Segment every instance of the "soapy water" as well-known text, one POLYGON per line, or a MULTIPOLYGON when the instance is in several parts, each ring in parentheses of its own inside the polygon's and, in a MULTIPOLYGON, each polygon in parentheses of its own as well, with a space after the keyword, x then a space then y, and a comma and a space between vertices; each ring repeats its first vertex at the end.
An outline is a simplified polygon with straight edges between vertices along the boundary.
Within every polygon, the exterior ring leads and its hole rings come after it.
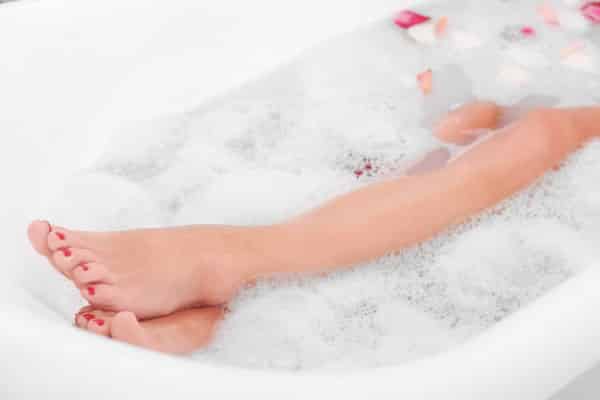
MULTIPOLYGON (((594 104, 600 85, 598 49, 600 28, 578 19, 578 9, 563 2, 553 3, 564 22, 560 28, 546 26, 536 13, 537 1, 451 1, 419 10, 429 15, 449 17, 448 34, 434 43, 422 43, 418 37, 395 26, 391 18, 326 43, 276 71, 203 106, 157 120, 122 126, 92 170, 82 172, 65 188, 64 199, 51 216, 83 228, 109 229, 201 223, 264 224, 276 222, 317 205, 329 198, 381 179, 402 174, 410 163, 442 145, 431 136, 430 125, 451 108, 478 97, 508 105, 504 125, 535 106, 546 105, 568 106, 594 104), (421 95, 414 76, 427 68, 433 71, 433 90, 429 96, 421 95), (587 44, 576 60, 562 59, 556 54, 575 39, 587 44), (520 37, 517 27, 526 24, 536 30, 532 37, 520 37), (113 195, 99 203, 97 193, 109 190, 113 195)), ((600 229, 600 143, 594 142, 527 189, 478 216, 422 244, 348 270, 317 277, 298 276, 260 282, 234 300, 213 344, 193 358, 261 368, 300 369, 377 366, 410 361, 448 348, 485 329, 598 260, 597 240, 600 229)), ((74 310, 74 296, 58 300, 65 309, 74 310)))

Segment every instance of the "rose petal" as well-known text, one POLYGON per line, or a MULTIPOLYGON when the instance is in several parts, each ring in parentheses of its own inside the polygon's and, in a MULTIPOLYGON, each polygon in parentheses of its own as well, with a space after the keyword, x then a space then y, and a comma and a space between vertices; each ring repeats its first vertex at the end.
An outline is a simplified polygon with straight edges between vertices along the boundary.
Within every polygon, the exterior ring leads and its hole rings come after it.
POLYGON ((419 86, 424 94, 426 95, 430 93, 432 89, 432 73, 431 68, 427 70, 422 72, 417 75, 417 80, 419 84, 419 86))
POLYGON ((529 27, 524 27, 520 25, 507 25, 500 34, 503 39, 510 43, 526 40, 534 34, 533 28, 529 27))
POLYGON ((520 31, 524 36, 532 36, 536 34, 536 32, 534 28, 530 26, 523 26, 520 31))
POLYGON ((547 2, 545 2, 539 6, 538 11, 541 16, 546 24, 556 26, 560 24, 557 14, 553 6, 547 2))
POLYGON ((430 17, 422 15, 412 11, 408 10, 404 10, 397 15, 394 21, 395 24, 401 28, 408 29, 415 25, 423 23, 431 19, 430 17))
POLYGON ((600 23, 600 2, 592 2, 585 4, 581 9, 582 12, 585 17, 594 23, 600 23))
POLYGON ((436 36, 440 37, 441 36, 446 32, 448 24, 448 17, 444 16, 443 16, 438 19, 438 20, 435 25, 435 32, 436 36))

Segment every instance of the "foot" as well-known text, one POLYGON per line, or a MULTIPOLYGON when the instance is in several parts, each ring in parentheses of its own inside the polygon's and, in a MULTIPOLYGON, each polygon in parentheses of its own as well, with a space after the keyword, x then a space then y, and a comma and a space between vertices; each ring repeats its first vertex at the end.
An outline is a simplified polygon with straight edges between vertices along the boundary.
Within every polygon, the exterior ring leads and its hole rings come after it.
POLYGON ((450 112, 436 124, 433 130, 435 136, 443 142, 461 145, 466 145, 474 141, 483 132, 496 129, 501 119, 503 111, 501 107, 492 102, 484 101, 475 101, 464 105, 450 112))
POLYGON ((208 344, 213 336, 216 326, 223 316, 223 309, 219 307, 208 307, 181 311, 168 316, 140 322, 132 312, 113 312, 98 310, 89 306, 81 309, 75 316, 75 322, 76 326, 94 333, 137 346, 161 352, 176 354, 185 354, 190 353, 208 344))
MULTIPOLYGON (((481 135, 497 128, 503 112, 502 108, 493 102, 480 101, 476 101, 464 105, 452 111, 443 117, 433 128, 433 134, 441 141, 445 143, 463 146, 472 143, 481 135)), ((452 157, 451 153, 445 146, 428 153, 412 165, 406 169, 405 175, 417 175, 427 173, 441 168, 446 165, 452 157)))
POLYGON ((86 300, 97 308, 109 311, 130 311, 142 319, 166 315, 178 310, 199 306, 222 304, 231 299, 241 287, 251 279, 253 269, 263 264, 263 248, 267 248, 264 238, 265 228, 213 226, 203 225, 176 228, 135 230, 116 232, 95 232, 75 231, 51 225, 44 221, 36 221, 29 226, 28 235, 35 250, 48 258, 50 264, 74 283, 86 300))

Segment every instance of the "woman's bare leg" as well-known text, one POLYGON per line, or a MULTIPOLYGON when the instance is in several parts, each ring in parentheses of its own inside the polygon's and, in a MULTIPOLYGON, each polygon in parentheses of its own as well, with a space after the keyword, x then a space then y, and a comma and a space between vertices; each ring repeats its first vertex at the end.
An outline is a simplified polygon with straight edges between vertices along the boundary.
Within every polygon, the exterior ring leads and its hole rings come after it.
POLYGON ((321 272, 369 260, 423 241, 523 189, 590 139, 600 134, 600 106, 572 109, 545 109, 532 112, 522 119, 498 132, 492 137, 474 147, 455 161, 440 169, 416 176, 407 176, 374 184, 337 198, 314 210, 277 227, 273 258, 256 276, 263 276, 281 272, 321 272))
MULTIPOLYGON (((97 308, 109 311, 132 311, 140 318, 148 319, 192 307, 221 304, 229 300, 245 283, 258 277, 287 272, 321 272, 362 262, 418 243, 521 190, 598 132, 600 125, 600 107, 578 109, 537 111, 476 146, 457 160, 437 170, 377 183, 332 200, 321 207, 284 223, 272 226, 242 227, 198 225, 186 227, 109 232, 88 232, 71 230, 40 221, 30 224, 29 235, 33 247, 79 288, 83 297, 97 308)), ((463 121, 479 121, 482 116, 470 115, 474 110, 466 107, 463 121)))

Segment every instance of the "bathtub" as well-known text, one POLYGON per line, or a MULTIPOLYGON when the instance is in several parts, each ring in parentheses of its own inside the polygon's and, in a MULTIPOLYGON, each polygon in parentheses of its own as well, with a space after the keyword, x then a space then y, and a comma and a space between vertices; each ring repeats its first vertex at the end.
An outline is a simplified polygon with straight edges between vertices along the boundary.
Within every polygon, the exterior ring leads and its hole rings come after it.
POLYGON ((151 4, 146 1, 26 0, 0 5, 0 130, 4 139, 0 173, 4 184, 2 204, 4 262, 0 272, 0 397, 4 399, 37 398, 77 399, 138 398, 231 398, 235 396, 268 399, 292 398, 401 399, 569 399, 596 398, 600 390, 595 366, 600 360, 600 289, 600 270, 595 265, 466 343, 442 353, 410 363, 371 370, 288 373, 258 371, 211 365, 149 352, 85 334, 66 323, 64 316, 47 301, 53 293, 32 292, 22 279, 23 270, 31 274, 46 267, 30 250, 23 234, 28 220, 44 215, 46 203, 57 196, 58 185, 96 156, 111 128, 130 120, 162 115, 195 105, 281 64, 317 42, 383 16, 407 4, 403 1, 371 0, 280 2, 271 0, 202 2, 183 0, 151 4))

